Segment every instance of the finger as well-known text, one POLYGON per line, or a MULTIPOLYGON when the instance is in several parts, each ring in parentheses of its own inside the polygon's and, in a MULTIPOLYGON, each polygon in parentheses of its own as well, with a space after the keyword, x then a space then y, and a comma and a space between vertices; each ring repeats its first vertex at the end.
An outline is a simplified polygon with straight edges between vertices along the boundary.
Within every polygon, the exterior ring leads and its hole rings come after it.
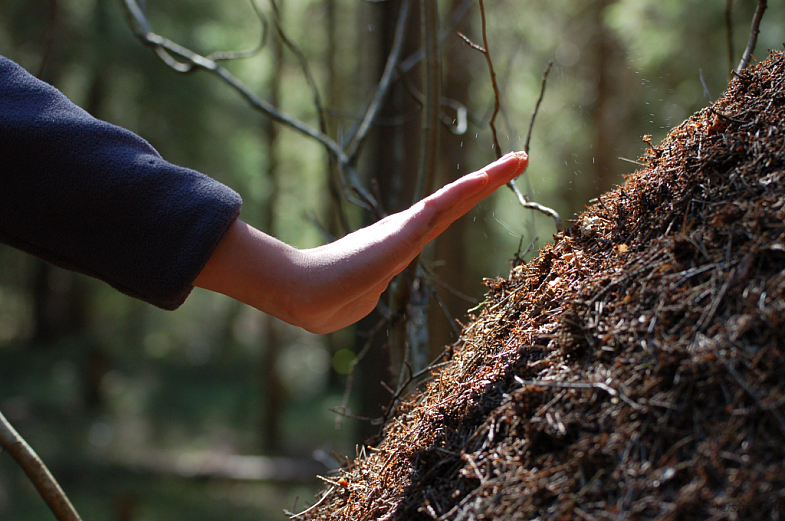
POLYGON ((411 208, 411 212, 430 215, 420 223, 426 228, 424 235, 430 241, 454 221, 466 213, 480 201, 490 195, 501 186, 522 173, 528 164, 528 158, 524 152, 509 154, 479 171, 461 178, 438 191, 411 208))
POLYGON ((522 173, 528 164, 528 158, 524 152, 509 154, 479 171, 463 177, 447 185, 440 190, 423 200, 426 204, 433 204, 438 207, 443 207, 448 210, 457 210, 460 215, 467 211, 481 200, 487 197, 497 189, 522 173))
POLYGON ((343 298, 353 300, 365 292, 360 289, 380 285, 386 286, 390 279, 403 270, 428 242, 444 231, 448 226, 500 186, 521 173, 526 167, 529 158, 523 153, 511 153, 474 174, 469 174, 450 184, 403 212, 392 215, 370 227, 354 233, 332 244, 331 249, 342 243, 347 245, 342 251, 367 251, 363 263, 356 263, 352 273, 355 291, 343 294, 343 298), (351 247, 352 243, 363 245, 359 248, 351 247), (379 237, 387 237, 388 240, 378 241, 379 237), (373 243, 374 247, 366 248, 373 243))

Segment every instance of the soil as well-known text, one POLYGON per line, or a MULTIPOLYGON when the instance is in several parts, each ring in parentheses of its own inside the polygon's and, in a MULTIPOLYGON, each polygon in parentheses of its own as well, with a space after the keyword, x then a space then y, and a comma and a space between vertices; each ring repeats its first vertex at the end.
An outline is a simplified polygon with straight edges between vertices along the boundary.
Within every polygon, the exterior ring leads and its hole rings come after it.
POLYGON ((487 281, 489 291, 482 311, 465 326, 460 343, 420 390, 397 404, 377 446, 364 448, 336 474, 324 478, 328 486, 299 519, 353 520, 596 519, 781 519, 785 511, 785 53, 773 51, 769 59, 736 75, 720 100, 690 117, 656 146, 650 143, 639 170, 629 176, 621 186, 599 198, 532 261, 514 265, 508 278, 487 281))

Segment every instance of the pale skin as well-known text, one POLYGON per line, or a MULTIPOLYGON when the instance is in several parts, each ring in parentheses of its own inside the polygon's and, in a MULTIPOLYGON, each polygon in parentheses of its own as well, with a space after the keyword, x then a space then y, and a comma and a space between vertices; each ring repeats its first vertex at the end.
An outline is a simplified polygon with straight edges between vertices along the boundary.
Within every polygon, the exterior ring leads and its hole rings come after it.
POLYGON ((370 313, 394 276, 401 272, 427 244, 483 199, 524 171, 529 159, 524 152, 514 152, 478 171, 458 179, 404 211, 394 214, 331 243, 311 249, 297 249, 237 220, 223 238, 194 283, 195 286, 224 294, 289 323, 315 333, 330 333, 354 323, 370 313))

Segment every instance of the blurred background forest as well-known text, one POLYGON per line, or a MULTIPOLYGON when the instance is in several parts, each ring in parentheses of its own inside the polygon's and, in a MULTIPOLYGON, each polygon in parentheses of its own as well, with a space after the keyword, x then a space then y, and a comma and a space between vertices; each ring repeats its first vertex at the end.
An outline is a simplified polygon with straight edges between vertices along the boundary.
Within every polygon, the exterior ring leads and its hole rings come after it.
MULTIPOLYGON (((383 319, 387 306, 356 326, 325 337, 303 333, 224 297, 197 290, 176 312, 166 312, 124 296, 101 283, 59 269, 7 247, 0 247, 0 409, 48 464, 84 519, 145 520, 284 519, 282 509, 302 510, 322 484, 314 477, 337 465, 331 453, 354 457, 357 445, 377 433, 379 426, 354 416, 378 418, 391 396, 378 382, 389 379, 391 324, 383 319)), ((645 147, 644 134, 656 141, 723 91, 747 41, 755 1, 641 0, 487 0, 488 44, 500 85, 502 110, 496 122, 503 151, 522 149, 547 62, 554 61, 531 141, 529 170, 518 181, 521 191, 570 220, 592 198, 621 182, 645 147)), ((375 216, 346 200, 337 188, 324 146, 257 112, 221 80, 202 72, 177 74, 134 37, 120 0, 4 0, 0 5, 0 53, 56 87, 95 116, 138 132, 172 162, 199 170, 235 188, 244 198, 243 220, 296 246, 312 247, 372 221, 375 216)), ((264 45, 253 57, 224 63, 250 90, 297 119, 319 129, 317 109, 297 54, 283 44, 274 19, 308 64, 324 107, 324 132, 339 143, 349 142, 372 98, 390 52, 401 0, 256 0, 260 14, 269 22, 264 45)), ((553 220, 521 208, 512 192, 504 188, 453 226, 422 256, 428 291, 428 348, 431 359, 459 337, 455 324, 483 300, 483 278, 507 275, 511 261, 531 243, 542 244, 555 232, 553 220)), ((457 30, 481 44, 478 0, 441 0, 439 7, 442 109, 435 188, 496 158, 488 123, 495 102, 485 59, 457 36, 457 30)), ((422 103, 419 3, 414 1, 408 18, 397 76, 358 156, 357 177, 388 213, 411 204, 420 156, 422 103)), ((199 53, 255 48, 264 32, 261 20, 248 0, 147 0, 144 7, 153 31, 199 53)), ((0 516, 4 519, 53 519, 51 514, 11 458, 0 458, 0 516)), ((777 1, 764 15, 756 56, 762 59, 785 38, 785 6, 777 1)))

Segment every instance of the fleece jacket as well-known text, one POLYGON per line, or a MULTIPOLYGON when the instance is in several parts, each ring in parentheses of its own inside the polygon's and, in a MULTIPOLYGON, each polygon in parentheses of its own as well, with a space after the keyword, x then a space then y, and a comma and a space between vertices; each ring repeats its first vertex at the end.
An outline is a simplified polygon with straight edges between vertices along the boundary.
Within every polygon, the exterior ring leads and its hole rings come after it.
POLYGON ((192 289, 193 282, 226 232, 238 217, 242 201, 237 193, 205 175, 164 161, 154 148, 134 133, 94 118, 71 102, 55 88, 38 80, 12 61, 0 56, 0 241, 37 256, 56 265, 103 280, 122 292, 165 309, 175 309, 184 301, 192 289))

